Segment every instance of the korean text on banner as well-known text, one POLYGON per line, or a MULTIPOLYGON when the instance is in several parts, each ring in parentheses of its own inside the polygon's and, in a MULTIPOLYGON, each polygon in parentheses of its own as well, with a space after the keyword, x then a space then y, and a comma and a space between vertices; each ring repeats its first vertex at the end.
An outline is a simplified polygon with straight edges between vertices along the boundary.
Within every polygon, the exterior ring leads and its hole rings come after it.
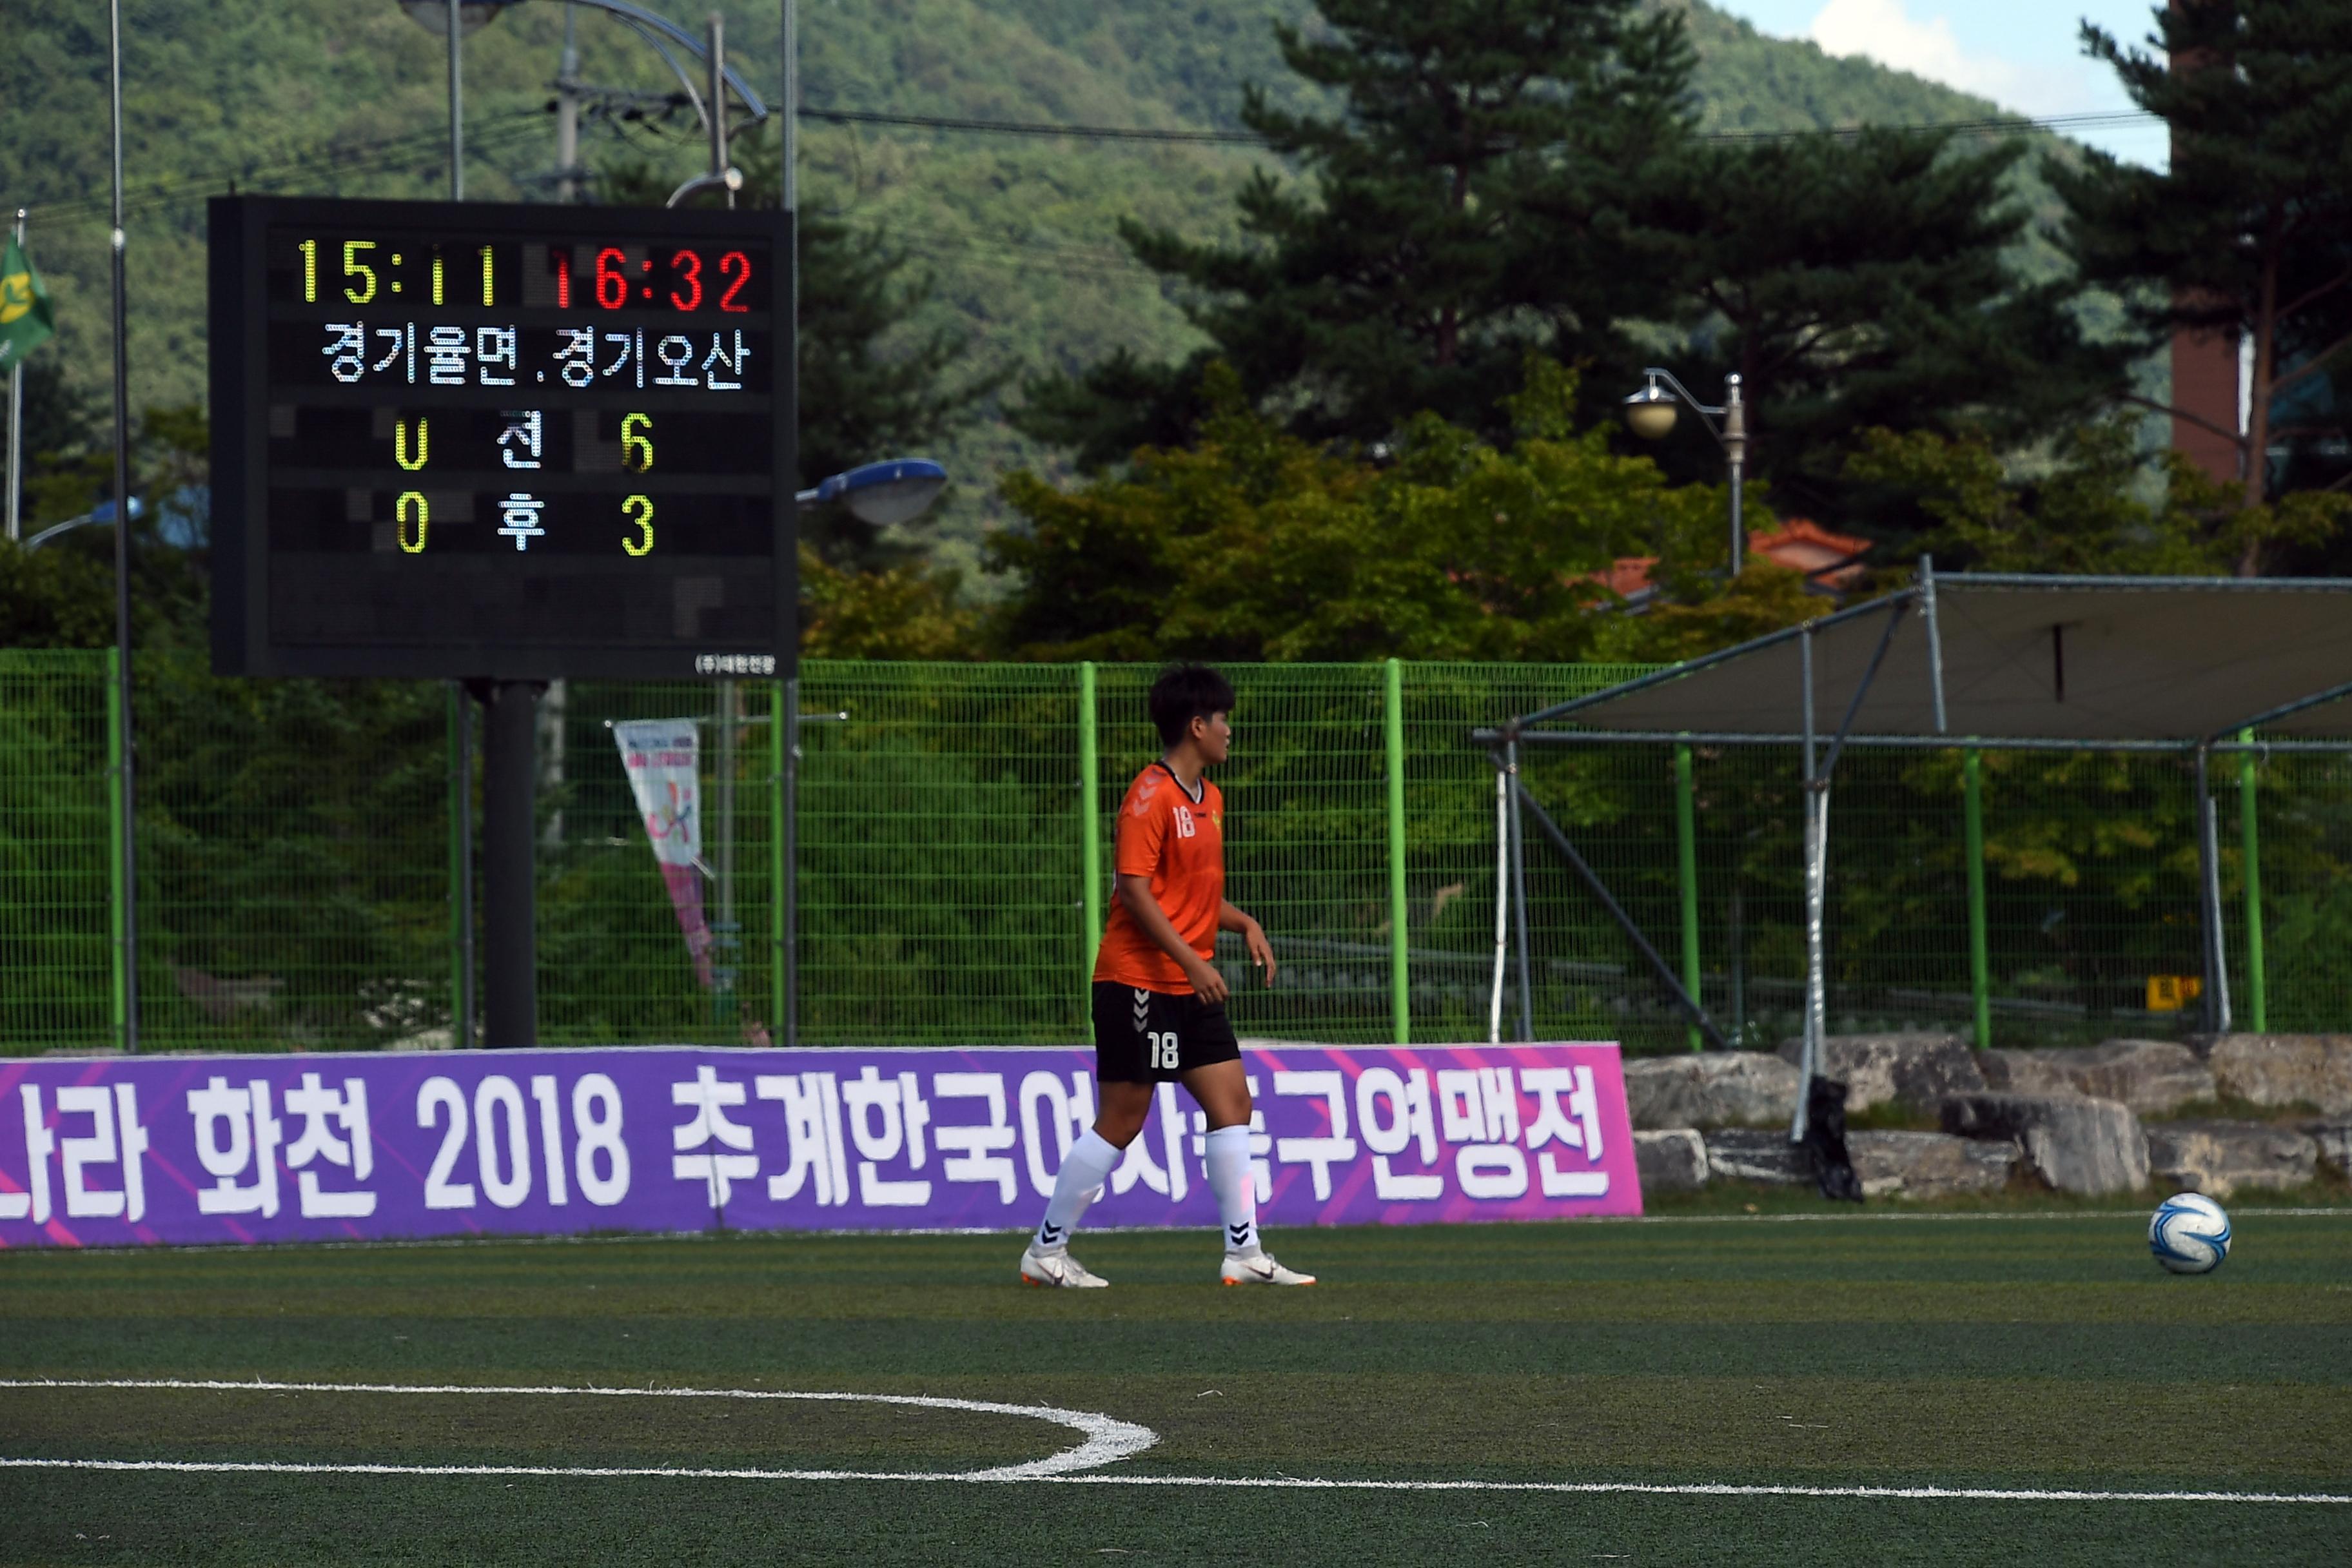
MULTIPOLYGON (((640 1047, 463 1054, 0 1060, 0 1247, 221 1243, 588 1231, 1027 1229, 1096 1107, 1090 1053, 1071 1049, 767 1049, 640 1047)), ((1617 1049, 1610 1044, 1391 1048, 1279 1047, 1244 1053, 1255 1100, 1250 1144, 1262 1217, 1270 1226, 1446 1223, 1638 1214, 1641 1206, 1617 1049)), ((1170 1084, 1088 1215, 1092 1225, 1214 1227, 1218 1215, 1204 1176, 1204 1120, 1170 1084)))

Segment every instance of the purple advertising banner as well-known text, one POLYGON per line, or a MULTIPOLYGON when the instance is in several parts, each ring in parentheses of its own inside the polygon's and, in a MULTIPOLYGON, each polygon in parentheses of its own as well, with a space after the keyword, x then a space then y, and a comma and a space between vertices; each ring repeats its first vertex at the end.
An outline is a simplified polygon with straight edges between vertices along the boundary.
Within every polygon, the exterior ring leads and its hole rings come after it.
MULTIPOLYGON (((1016 1229, 1034 1225, 1065 1153, 1096 1112, 1091 1051, 1081 1049, 756 1049, 628 1047, 462 1053, 0 1059, 0 1248, 635 1231, 1016 1229)), ((1271 1225, 1451 1223, 1639 1214, 1642 1205, 1616 1046, 1259 1048, 1244 1053, 1255 1101, 1252 1145, 1262 1218, 1271 1225)), ((1173 1085, 1160 1088, 1155 1112, 1087 1217, 1095 1226, 1214 1226, 1217 1216, 1202 1170, 1203 1118, 1173 1085)))

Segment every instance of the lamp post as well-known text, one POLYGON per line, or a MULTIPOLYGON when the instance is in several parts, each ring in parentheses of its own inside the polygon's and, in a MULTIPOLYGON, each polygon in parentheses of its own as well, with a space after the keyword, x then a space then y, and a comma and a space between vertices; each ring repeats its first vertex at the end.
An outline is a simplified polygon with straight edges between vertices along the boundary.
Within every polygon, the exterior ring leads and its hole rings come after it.
MULTIPOLYGON (((719 962, 714 970, 714 1012, 719 1021, 730 1024, 738 1015, 741 924, 735 906, 737 735, 744 716, 737 681, 721 680, 718 699, 719 742, 716 865, 712 879, 719 912, 711 929, 719 962)), ((785 976, 775 991, 783 999, 784 1016, 777 1023, 785 1046, 796 1045, 797 779, 801 727, 796 678, 786 680, 786 700, 775 716, 782 726, 780 763, 771 778, 780 831, 774 849, 776 931, 772 936, 785 976)), ((868 464, 830 476, 795 496, 800 511, 837 502, 868 523, 885 527, 910 521, 927 510, 947 484, 946 469, 934 460, 899 458, 868 464)))
MULTIPOLYGON (((797 794, 802 724, 798 678, 786 679, 776 713, 780 722, 774 739, 776 763, 772 776, 779 830, 774 849, 775 910, 773 962, 780 978, 776 985, 778 1043, 789 1047, 797 1046, 798 975, 797 952, 797 794)), ((948 477, 943 466, 926 458, 898 458, 869 464, 831 476, 795 495, 799 510, 837 502, 864 521, 885 527, 908 521, 927 510, 945 486, 948 477)), ((846 714, 809 717, 841 719, 846 714)))
POLYGON ((1691 406, 1727 454, 1729 474, 1729 550, 1727 579, 1736 580, 1745 562, 1747 552, 1743 519, 1743 474, 1748 438, 1741 378, 1737 373, 1726 377, 1726 404, 1720 406, 1706 405, 1689 392, 1669 371, 1659 367, 1644 368, 1645 386, 1623 400, 1627 423, 1636 436, 1650 441, 1661 440, 1675 427, 1678 403, 1691 406))
POLYGON ((518 0, 399 0, 403 10, 423 28, 446 38, 449 114, 449 163, 450 200, 464 200, 462 116, 462 35, 475 32, 496 17, 505 6, 518 0))

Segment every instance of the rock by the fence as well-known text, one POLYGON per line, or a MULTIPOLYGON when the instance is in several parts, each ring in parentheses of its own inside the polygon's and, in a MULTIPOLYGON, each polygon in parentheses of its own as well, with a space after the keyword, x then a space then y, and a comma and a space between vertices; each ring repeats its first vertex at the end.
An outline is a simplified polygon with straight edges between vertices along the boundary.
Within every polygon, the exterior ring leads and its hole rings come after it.
POLYGON ((1810 1184, 1814 1179, 1809 1156, 1802 1147, 1790 1142, 1786 1130, 1757 1129, 1723 1129, 1704 1134, 1710 1180, 1743 1180, 1786 1184, 1810 1184))
POLYGON ((2051 1058, 2053 1052, 2037 1050, 1988 1049, 1978 1054, 1979 1064, 1989 1089, 1999 1092, 2040 1096, 2072 1096, 2081 1092, 2075 1083, 2051 1058))
POLYGON ((1706 1145, 1698 1131, 1687 1128, 1638 1131, 1633 1134, 1634 1152, 1642 1191, 1646 1195, 1667 1192, 1693 1191, 1705 1185, 1710 1170, 1706 1145))
POLYGON ((1987 1092, 1951 1097, 1941 1107, 1944 1131, 1967 1138, 2013 1140, 2021 1146, 2031 1167, 2055 1189, 2093 1195, 2138 1189, 2148 1181, 2147 1145, 2138 1117, 2122 1103, 2082 1096, 2036 1096, 1987 1092))
POLYGON ((1998 1190, 2007 1184, 2014 1162, 2021 1155, 2017 1144, 2007 1140, 1975 1140, 1934 1131, 1849 1131, 1846 1143, 1865 1196, 1933 1197, 1998 1190))
POLYGON ((2194 1191, 2221 1199, 2244 1187, 2276 1188, 2299 1186, 2314 1179, 2318 1153, 2316 1140, 2294 1129, 2257 1122, 2194 1120, 2152 1125, 2147 1129, 2148 1163, 2157 1181, 2176 1190, 2194 1191))
POLYGON ((2006 1092, 2040 1093, 2075 1091, 2095 1098, 2120 1101, 2141 1115, 2166 1113, 2192 1101, 2213 1099, 2216 1091, 2215 1077, 2189 1047, 2173 1041, 2116 1038, 2093 1047, 2002 1052, 2000 1064, 1986 1063, 1987 1080, 2006 1092), (2053 1091, 2053 1083, 2066 1086, 2053 1091))
POLYGON ((2231 1034, 2202 1041, 2206 1059, 2221 1093, 2264 1106, 2284 1106, 2305 1102, 2332 1116, 2352 1111, 2352 1036, 2231 1034))
POLYGON ((1733 1051, 1686 1054, 1627 1060, 1623 1071, 1630 1118, 1633 1128, 1657 1130, 1790 1121, 1795 1110, 1799 1075, 1794 1068, 1766 1052, 1733 1051))
POLYGON ((2324 1120, 2305 1123, 2304 1129, 2315 1141, 2318 1163, 2332 1170, 2339 1176, 2352 1177, 2352 1121, 2337 1120, 2324 1120))
MULTIPOLYGON (((1988 1086, 1969 1047, 1956 1035, 1909 1032, 1877 1035, 1831 1036, 1823 1038, 1818 1070, 1822 1076, 1844 1081, 1848 1087, 1847 1110, 1853 1112, 1896 1100, 1931 1112, 1948 1095, 1983 1089, 1988 1086)), ((1777 1054, 1793 1065, 1801 1060, 1801 1040, 1784 1041, 1777 1054)))

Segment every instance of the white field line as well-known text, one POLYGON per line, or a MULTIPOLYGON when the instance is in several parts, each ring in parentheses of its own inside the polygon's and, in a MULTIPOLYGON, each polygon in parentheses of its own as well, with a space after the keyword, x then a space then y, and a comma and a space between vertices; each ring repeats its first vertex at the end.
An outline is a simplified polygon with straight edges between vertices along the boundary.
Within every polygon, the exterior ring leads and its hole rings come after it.
POLYGON ((140 1389, 253 1392, 676 1398, 866 1403, 1005 1415, 1054 1421, 1087 1434, 1085 1444, 1045 1460, 969 1472, 887 1472, 704 1468, 403 1465, 364 1463, 196 1461, 0 1458, 0 1468, 184 1473, 568 1479, 659 1479, 891 1482, 1023 1482, 1219 1489, 1907 1500, 1919 1500, 2199 1502, 2343 1506, 2352 1503, 2348 1494, 1915 1487, 1819 1487, 1718 1483, 1537 1482, 1174 1476, 1099 1472, 1098 1467, 1133 1457, 1158 1440, 1151 1429, 1102 1415, 1052 1407, 942 1397, 828 1392, 557 1385, 383 1384, 213 1380, 0 1379, 0 1388, 140 1389))
MULTIPOLYGON (((110 1380, 56 1379, 0 1379, 0 1388, 121 1389, 435 1395, 502 1395, 866 1403, 1008 1415, 1043 1420, 1073 1428, 1086 1437, 1079 1446, 1040 1460, 964 1474, 954 1479, 1003 1480, 1045 1479, 1066 1471, 1088 1469, 1132 1457, 1158 1441, 1152 1429, 1099 1414, 1045 1406, 941 1397, 856 1393, 649 1387, 541 1385, 425 1385, 171 1379, 110 1380)), ((611 1470, 323 1465, 291 1467, 302 1473, 352 1470, 356 1473, 694 1475, 751 1479, 830 1479, 826 1472, 611 1470)), ((263 1465, 230 1465, 229 1470, 286 1468, 263 1465)), ((200 1468, 221 1467, 164 1465, 161 1468, 200 1468)), ((22 1466, 38 1461, 0 1460, 22 1466)))
MULTIPOLYGON (((279 1240, 236 1244, 212 1242, 24 1249, 44 1258, 119 1258, 131 1254, 198 1253, 218 1256, 287 1251, 454 1249, 497 1247, 589 1247, 752 1240, 787 1241, 799 1246, 869 1241, 901 1237, 1028 1237, 1029 1229, 995 1226, 816 1231, 725 1230, 649 1231, 590 1235, 491 1235, 402 1238, 279 1240)), ((1488 1221, 1472 1223, 1490 1227, 1549 1225, 1633 1226, 1922 1221, 2051 1221, 2125 1219, 2141 1211, 2123 1209, 2045 1212, 2007 1210, 1912 1212, 1897 1208, 1813 1213, 1592 1216, 1580 1220, 1488 1221)), ((2334 1206, 2231 1207, 2232 1217, 2352 1217, 2352 1205, 2334 1206)), ((1171 1226, 1089 1225, 1087 1235, 1170 1233, 1171 1226)))
MULTIPOLYGON (((2143 1211, 2121 1209, 2044 1212, 1990 1211, 1910 1212, 1900 1210, 1877 1209, 1819 1213, 1737 1214, 1673 1215, 1598 1216, 1585 1223, 1653 1225, 1761 1224, 1787 1223, 2058 1221, 2079 1220, 2130 1221, 2140 1217, 2143 1211)), ((2352 1217, 2352 1205, 2330 1207, 2231 1207, 2232 1217, 2352 1217)))
POLYGON ((124 1472, 565 1479, 663 1479, 940 1483, 1021 1482, 1167 1488, 1506 1493, 2031 1502, 2159 1502, 2341 1506, 2352 1503, 2352 1495, 2175 1490, 2113 1490, 1933 1487, 1821 1487, 1698 1483, 1580 1482, 1344 1479, 1107 1474, 1020 1474, 1009 1469, 961 1473, 591 1467, 452 1466, 0 1458, 0 1468, 124 1472))

